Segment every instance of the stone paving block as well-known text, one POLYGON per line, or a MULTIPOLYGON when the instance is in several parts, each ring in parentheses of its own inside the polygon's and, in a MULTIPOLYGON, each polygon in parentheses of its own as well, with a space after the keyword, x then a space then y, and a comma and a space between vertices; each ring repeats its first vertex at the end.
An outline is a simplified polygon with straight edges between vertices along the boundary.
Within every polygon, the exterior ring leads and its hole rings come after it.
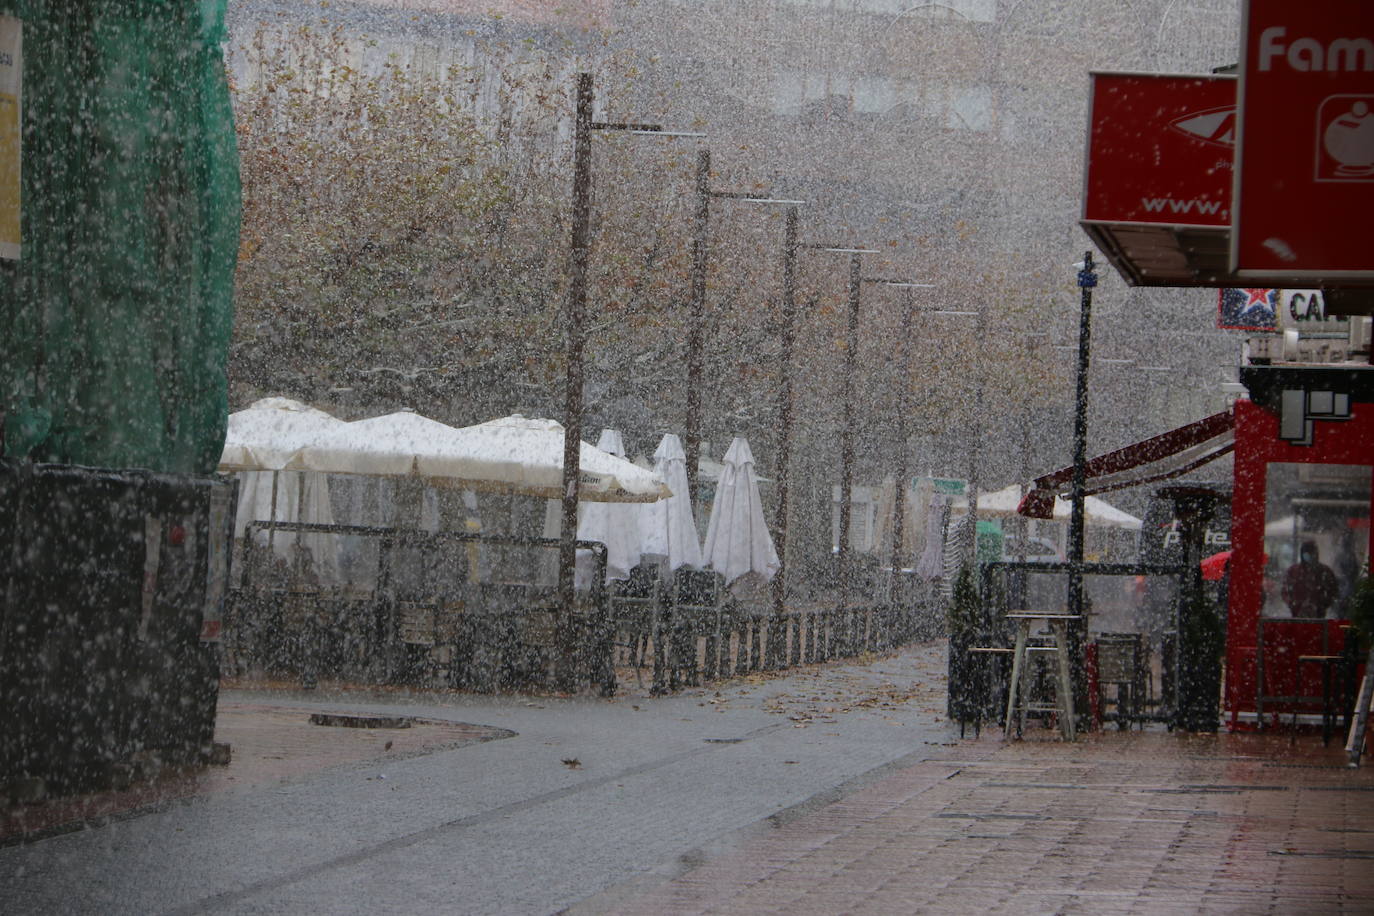
POLYGON ((977 912, 1010 913, 1338 912, 1374 891, 1374 868, 1344 855, 1374 854, 1369 795, 1374 775, 1366 771, 1267 766, 1266 754, 1288 750, 1249 736, 1197 736, 1129 733, 1090 737, 1069 748, 1055 741, 1007 743, 969 742, 992 752, 915 793, 904 793, 896 787, 907 774, 897 773, 866 789, 863 798, 790 824, 802 835, 816 828, 834 834, 824 845, 793 850, 796 863, 760 880, 737 899, 761 906, 778 899, 784 881, 791 900, 800 884, 810 883, 790 913, 977 912))

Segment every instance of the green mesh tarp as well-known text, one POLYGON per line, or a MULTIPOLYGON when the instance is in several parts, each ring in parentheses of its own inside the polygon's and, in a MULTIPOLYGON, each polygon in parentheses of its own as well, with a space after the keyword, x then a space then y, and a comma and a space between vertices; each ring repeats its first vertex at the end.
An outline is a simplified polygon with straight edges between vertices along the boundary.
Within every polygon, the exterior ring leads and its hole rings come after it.
POLYGON ((221 49, 225 0, 0 0, 0 13, 23 21, 22 259, 0 262, 0 409, 4 434, 0 454, 56 463, 188 473, 213 472, 222 446, 227 412, 225 365, 232 322, 232 288, 240 218, 238 163, 232 112, 221 49))

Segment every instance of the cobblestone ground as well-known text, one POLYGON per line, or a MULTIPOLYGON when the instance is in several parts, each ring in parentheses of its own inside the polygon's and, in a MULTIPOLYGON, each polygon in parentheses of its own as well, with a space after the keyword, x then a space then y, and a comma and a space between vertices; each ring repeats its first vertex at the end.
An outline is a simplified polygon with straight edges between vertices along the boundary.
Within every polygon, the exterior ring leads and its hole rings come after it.
POLYGON ((963 742, 943 759, 926 760, 893 773, 833 804, 765 831, 742 837, 736 847, 657 887, 613 890, 574 908, 575 913, 664 914, 730 913, 847 914, 938 913, 1374 913, 1374 771, 1348 769, 1336 744, 1324 749, 1316 738, 1248 735, 1190 736, 1158 732, 1090 734, 1072 746, 1040 737, 1008 744, 995 737, 963 742))

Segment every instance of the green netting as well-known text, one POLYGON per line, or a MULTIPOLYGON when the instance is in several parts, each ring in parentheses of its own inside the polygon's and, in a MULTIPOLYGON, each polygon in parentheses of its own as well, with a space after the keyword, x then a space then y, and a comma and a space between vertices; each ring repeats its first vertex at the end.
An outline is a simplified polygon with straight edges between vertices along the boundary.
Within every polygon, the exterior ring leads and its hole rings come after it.
POLYGON ((218 464, 227 413, 225 366, 232 323, 232 293, 240 217, 238 162, 231 105, 222 56, 224 0, 0 0, 0 13, 23 20, 22 260, 0 262, 0 411, 4 416, 3 455, 53 462, 206 474, 218 464))

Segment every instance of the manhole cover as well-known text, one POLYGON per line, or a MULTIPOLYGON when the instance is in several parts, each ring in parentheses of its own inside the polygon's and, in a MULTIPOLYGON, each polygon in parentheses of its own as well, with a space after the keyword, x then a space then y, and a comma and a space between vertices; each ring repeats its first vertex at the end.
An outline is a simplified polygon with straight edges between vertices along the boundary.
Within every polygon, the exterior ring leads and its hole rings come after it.
POLYGON ((408 728, 412 727, 413 719, 405 716, 379 716, 318 713, 310 715, 310 723, 315 725, 339 727, 393 729, 408 728))

